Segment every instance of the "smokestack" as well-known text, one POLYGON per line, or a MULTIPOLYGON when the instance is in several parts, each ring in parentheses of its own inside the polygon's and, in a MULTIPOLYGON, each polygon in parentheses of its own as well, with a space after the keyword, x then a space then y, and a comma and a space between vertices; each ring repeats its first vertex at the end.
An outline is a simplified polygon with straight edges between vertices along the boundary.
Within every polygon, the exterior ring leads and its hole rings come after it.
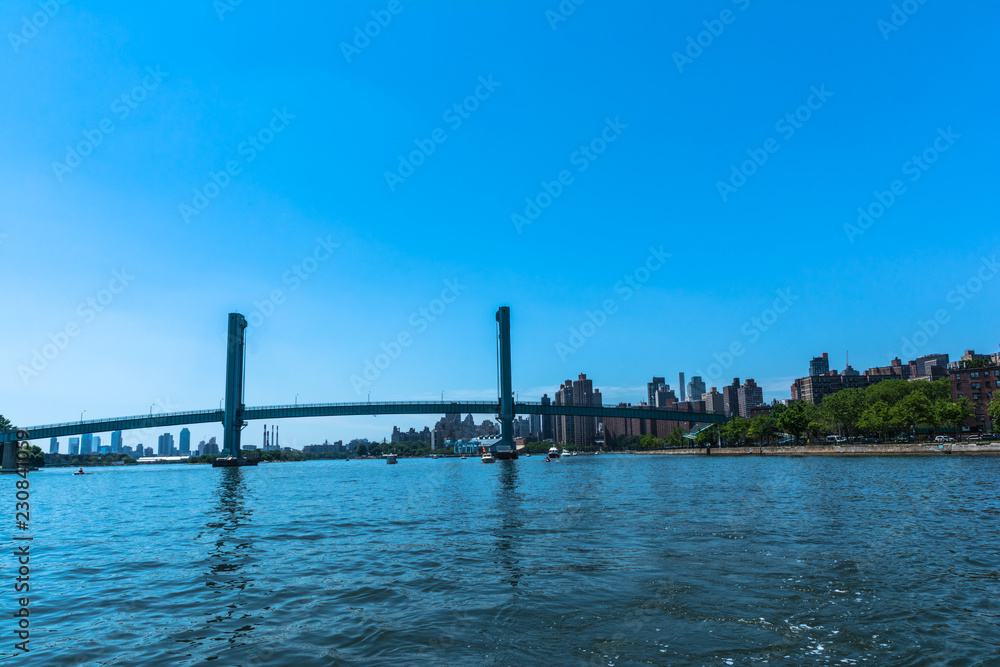
POLYGON ((279 448, 279 441, 278 436, 280 433, 280 428, 281 427, 276 427, 276 429, 279 429, 277 432, 276 430, 275 447, 276 449, 279 448))

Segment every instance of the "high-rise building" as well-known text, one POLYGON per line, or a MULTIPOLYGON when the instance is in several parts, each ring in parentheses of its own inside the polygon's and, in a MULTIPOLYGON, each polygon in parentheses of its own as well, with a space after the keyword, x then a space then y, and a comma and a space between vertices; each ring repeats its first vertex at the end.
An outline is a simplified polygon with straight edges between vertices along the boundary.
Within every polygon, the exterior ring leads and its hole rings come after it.
POLYGON ((93 452, 93 434, 83 434, 81 438, 81 442, 80 455, 87 455, 93 452))
POLYGON ((50 449, 49 454, 59 454, 59 445, 58 438, 52 437, 50 440, 50 449))
POLYGON ((670 407, 677 403, 677 397, 674 391, 668 385, 664 385, 655 391, 654 396, 654 402, 651 407, 663 408, 670 407))
POLYGON ((663 387, 670 388, 665 382, 665 377, 658 377, 654 376, 651 383, 647 383, 647 404, 651 406, 656 406, 656 392, 663 387))
MULTIPOLYGON (((542 415, 542 429, 541 436, 542 440, 553 440, 553 415, 542 415)), ((551 400, 546 393, 541 399, 541 406, 547 406, 551 405, 551 400)))
POLYGON ((809 366, 809 376, 813 377, 818 376, 828 375, 830 370, 828 354, 825 351, 820 357, 816 357, 811 360, 809 366))
POLYGON ((72 456, 79 455, 80 451, 80 437, 69 437, 68 453, 72 456))
POLYGON ((687 395, 690 400, 695 401, 699 399, 706 391, 706 384, 701 376, 693 376, 687 385, 687 395))
POLYGON ((745 383, 738 388, 738 396, 739 416, 746 418, 750 418, 750 409, 764 405, 762 389, 757 385, 753 379, 747 379, 745 383))
POLYGON ((92 451, 96 453, 96 452, 100 452, 101 444, 101 440, 102 440, 100 436, 94 436, 92 442, 92 451))
POLYGON ((144 456, 147 457, 152 457, 153 455, 153 451, 151 447, 145 447, 144 450, 144 456))
MULTIPOLYGON (((685 381, 685 374, 681 371, 678 375, 679 387, 680 399, 681 403, 686 401, 686 396, 685 392, 686 388, 685 381)), ((693 394, 691 399, 696 400, 693 394)))
POLYGON ((112 432, 111 436, 111 440, 110 453, 122 453, 122 431, 118 430, 112 432))
POLYGON ((723 387, 722 392, 724 404, 724 414, 729 417, 735 414, 739 414, 739 397, 740 379, 735 377, 731 385, 723 387))
POLYGON ((921 377, 932 376, 932 367, 942 367, 946 369, 949 363, 949 354, 931 354, 919 357, 914 360, 916 367, 916 376, 921 377))
POLYGON ((725 414, 725 405, 723 395, 719 393, 716 387, 712 387, 710 391, 706 392, 701 395, 702 399, 705 403, 707 413, 725 414))
POLYGON ((190 444, 191 438, 189 428, 183 428, 180 433, 179 446, 179 451, 180 455, 185 456, 190 455, 190 444))
POLYGON ((157 456, 172 456, 176 455, 173 436, 168 432, 158 437, 157 456))

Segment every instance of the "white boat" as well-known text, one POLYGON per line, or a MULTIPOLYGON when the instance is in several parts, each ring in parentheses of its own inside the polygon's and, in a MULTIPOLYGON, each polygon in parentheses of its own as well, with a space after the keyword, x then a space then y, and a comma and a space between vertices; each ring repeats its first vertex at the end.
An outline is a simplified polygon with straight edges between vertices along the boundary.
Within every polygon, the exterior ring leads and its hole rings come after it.
POLYGON ((487 451, 481 457, 482 463, 495 463, 496 459, 493 454, 487 451))
POLYGON ((578 452, 574 452, 576 451, 572 452, 572 456, 578 456, 578 452))
POLYGON ((563 449, 560 455, 564 457, 571 456, 571 454, 567 449, 563 449))
POLYGON ((553 446, 548 450, 547 457, 549 459, 556 459, 560 458, 560 453, 557 447, 553 446))
POLYGON ((385 456, 387 464, 397 464, 397 459, 396 454, 386 454, 385 456))
POLYGON ((467 458, 467 456, 463 454, 460 458, 462 459, 460 460, 466 460, 467 458))

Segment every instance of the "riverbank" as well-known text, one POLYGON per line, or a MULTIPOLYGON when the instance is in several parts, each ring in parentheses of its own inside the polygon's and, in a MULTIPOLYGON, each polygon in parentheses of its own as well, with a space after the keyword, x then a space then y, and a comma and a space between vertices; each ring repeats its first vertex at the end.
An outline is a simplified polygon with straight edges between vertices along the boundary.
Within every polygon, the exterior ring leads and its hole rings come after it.
MULTIPOLYGON (((745 455, 772 456, 880 456, 890 455, 917 456, 952 455, 1000 455, 1000 443, 977 444, 973 443, 955 443, 933 444, 877 444, 831 445, 769 446, 711 448, 711 456, 736 456, 745 455)), ((657 450, 634 452, 643 455, 707 455, 707 448, 690 448, 686 449, 657 450)))

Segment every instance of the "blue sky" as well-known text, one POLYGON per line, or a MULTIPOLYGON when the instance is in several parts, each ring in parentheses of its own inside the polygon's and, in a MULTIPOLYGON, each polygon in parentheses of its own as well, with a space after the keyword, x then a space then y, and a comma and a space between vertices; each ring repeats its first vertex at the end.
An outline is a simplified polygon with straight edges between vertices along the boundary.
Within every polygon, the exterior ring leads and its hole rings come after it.
MULTIPOLYGON (((753 376, 769 398, 788 397, 788 386, 821 351, 863 370, 904 352, 918 331, 916 352, 996 351, 997 248, 997 6, 993 3, 804 3, 719 0, 669 8, 658 3, 581 3, 525 2, 238 3, 8 2, 0 4, 0 182, 4 301, 12 322, 0 332, 0 411, 22 426, 157 411, 211 408, 224 394, 226 314, 238 310, 255 322, 247 364, 247 405, 368 400, 496 397, 494 312, 501 303, 512 306, 514 389, 533 400, 584 371, 611 401, 639 402, 651 375, 704 374, 712 386, 753 376), (402 333, 413 339, 373 380, 364 380, 365 365, 402 333), (874 214, 858 226, 859 207, 874 214)), ((283 445, 389 435, 393 424, 421 426, 429 420, 380 418, 284 422, 283 445)), ((193 427, 193 440, 222 433, 218 427, 193 427)))

